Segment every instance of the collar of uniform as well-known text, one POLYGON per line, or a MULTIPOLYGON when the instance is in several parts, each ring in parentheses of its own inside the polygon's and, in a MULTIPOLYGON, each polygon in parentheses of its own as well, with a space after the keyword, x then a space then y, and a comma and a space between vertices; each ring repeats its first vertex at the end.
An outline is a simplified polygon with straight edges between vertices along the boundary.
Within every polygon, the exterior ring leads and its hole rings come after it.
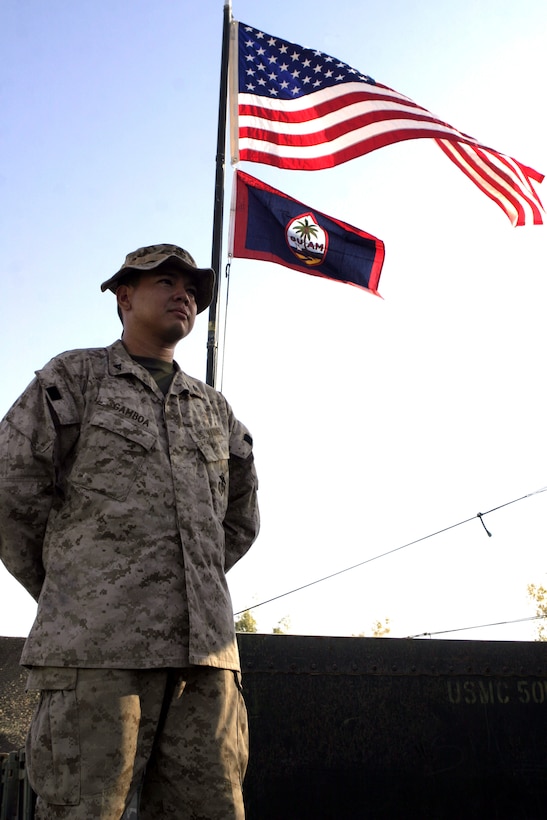
MULTIPOLYGON (((142 367, 131 358, 120 339, 118 340, 107 349, 108 353, 108 363, 110 375, 117 376, 130 373, 138 377, 142 380, 142 367)), ((200 383, 185 374, 180 368, 176 361, 175 363, 175 375, 169 392, 179 394, 186 393, 195 397, 204 398, 204 393, 199 388, 200 383)))

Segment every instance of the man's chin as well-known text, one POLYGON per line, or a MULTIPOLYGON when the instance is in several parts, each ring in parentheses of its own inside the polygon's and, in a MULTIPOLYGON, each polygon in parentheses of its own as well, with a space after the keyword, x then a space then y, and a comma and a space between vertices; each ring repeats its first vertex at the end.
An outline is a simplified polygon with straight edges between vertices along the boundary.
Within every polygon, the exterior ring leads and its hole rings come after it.
POLYGON ((187 336, 190 332, 192 328, 187 328, 181 323, 177 323, 166 330, 164 338, 167 343, 174 344, 180 341, 187 336))

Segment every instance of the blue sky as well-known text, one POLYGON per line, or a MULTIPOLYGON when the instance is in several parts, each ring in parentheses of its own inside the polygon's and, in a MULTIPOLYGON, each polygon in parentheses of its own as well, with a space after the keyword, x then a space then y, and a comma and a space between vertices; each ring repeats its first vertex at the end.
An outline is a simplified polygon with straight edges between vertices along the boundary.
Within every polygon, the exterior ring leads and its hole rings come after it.
MULTIPOLYGON (((304 634, 370 634, 373 621, 388 617, 395 637, 515 620, 534 615, 526 596, 527 582, 546 583, 547 493, 535 493, 547 485, 544 372, 547 239, 544 226, 517 228, 427 140, 391 146, 325 172, 288 172, 242 162, 241 168, 307 204, 381 237, 387 249, 380 287, 383 301, 351 288, 264 263, 235 259, 231 267, 228 309, 224 323, 226 280, 222 280, 222 390, 255 437, 263 525, 257 544, 229 576, 236 612, 532 493, 486 517, 489 539, 478 519, 253 611, 264 632, 288 614, 293 632, 304 634)), ((113 298, 98 288, 133 248, 155 242, 177 242, 205 266, 210 261, 223 4, 164 1, 5 0, 0 11, 1 94, 0 221, 3 293, 0 302, 4 368, 0 391, 0 414, 4 414, 41 365, 61 350, 110 344, 120 333, 113 298)), ((319 0, 308 10, 282 0, 269 5, 234 1, 233 17, 270 33, 330 53, 415 100, 455 127, 541 171, 547 172, 544 89, 547 72, 547 7, 543 0, 464 2, 386 2, 371 8, 355 0, 341 0, 335 5, 319 0)), ((35 607, 3 569, 0 575, 0 634, 26 634, 35 607)), ((179 345, 177 361, 190 374, 205 378, 207 314, 202 314, 191 337, 179 345)), ((445 638, 533 640, 536 626, 526 623, 446 634, 445 638)), ((226 168, 226 212, 233 169, 226 168)))

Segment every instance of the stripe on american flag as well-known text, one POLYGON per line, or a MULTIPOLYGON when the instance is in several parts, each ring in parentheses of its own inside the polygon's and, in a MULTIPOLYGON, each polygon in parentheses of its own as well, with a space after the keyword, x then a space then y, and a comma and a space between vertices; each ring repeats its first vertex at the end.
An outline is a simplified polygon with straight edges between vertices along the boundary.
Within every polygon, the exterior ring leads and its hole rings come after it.
POLYGON ((544 177, 534 170, 522 165, 515 160, 484 148, 475 147, 462 143, 437 140, 438 145, 444 152, 466 175, 474 184, 502 208, 514 226, 529 224, 542 224, 542 208, 540 200, 531 183, 531 179, 540 183, 544 177))
POLYGON ((234 20, 231 57, 232 80, 231 85, 232 163, 242 160, 262 163, 293 170, 319 170, 335 166, 399 141, 422 138, 434 138, 445 153, 476 185, 502 208, 514 225, 542 224, 542 205, 530 181, 541 182, 543 175, 481 144, 474 138, 459 131, 410 99, 333 57, 271 36, 234 20))

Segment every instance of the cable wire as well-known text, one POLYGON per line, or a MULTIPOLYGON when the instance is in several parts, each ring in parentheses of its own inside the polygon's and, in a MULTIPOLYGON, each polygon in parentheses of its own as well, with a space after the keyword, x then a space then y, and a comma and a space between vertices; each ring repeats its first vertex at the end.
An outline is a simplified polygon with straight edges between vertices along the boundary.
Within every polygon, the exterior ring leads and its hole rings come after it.
POLYGON ((538 620, 547 619, 547 615, 537 615, 518 619, 487 624, 464 627, 448 630, 444 630, 432 632, 426 632, 408 636, 409 639, 413 639, 425 637, 431 637, 434 635, 446 634, 470 630, 486 628, 504 625, 507 625, 538 620))
MULTIPOLYGON (((395 553, 426 540, 468 523, 478 518, 486 531, 490 538, 492 534, 487 529, 484 524, 483 517, 503 508, 519 502, 530 497, 547 491, 547 486, 540 489, 499 505, 483 513, 478 513, 473 516, 424 536, 400 546, 336 572, 315 580, 251 606, 235 612, 233 616, 238 616, 249 610, 253 610, 259 607, 308 588, 350 571, 351 571, 379 559, 395 553)), ((423 633, 426 634, 435 634, 433 633, 423 633)))

